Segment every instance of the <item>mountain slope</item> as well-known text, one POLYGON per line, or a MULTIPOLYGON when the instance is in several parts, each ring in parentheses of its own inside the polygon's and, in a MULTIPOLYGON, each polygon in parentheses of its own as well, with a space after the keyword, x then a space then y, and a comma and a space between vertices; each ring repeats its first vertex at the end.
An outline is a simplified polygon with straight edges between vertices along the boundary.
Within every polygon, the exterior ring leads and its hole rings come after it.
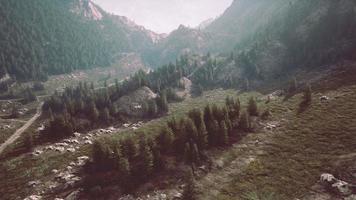
MULTIPOLYGON (((345 60, 354 62, 356 58, 354 53, 356 49, 356 2, 349 0, 338 1, 326 0, 309 1, 305 0, 284 2, 279 0, 263 1, 259 0, 249 1, 240 0, 234 2, 226 12, 203 31, 211 36, 206 43, 208 50, 217 53, 222 52, 225 58, 223 62, 215 66, 207 65, 196 72, 197 76, 210 76, 209 84, 213 83, 225 86, 245 87, 247 79, 251 87, 266 87, 267 82, 282 86, 296 74, 301 72, 305 74, 311 71, 315 72, 325 70, 345 60), (226 56, 228 51, 233 51, 232 55, 226 56)), ((199 79, 207 79, 203 77, 199 79)))
POLYGON ((147 48, 151 48, 155 34, 136 25, 128 24, 126 19, 110 15, 105 12, 89 0, 67 0, 61 1, 41 0, 29 1, 21 0, 17 1, 5 0, 0 2, 0 25, 1 29, 0 34, 0 77, 8 73, 19 80, 42 79, 46 79, 47 74, 57 74, 66 73, 76 69, 83 69, 101 66, 108 66, 111 62, 117 58, 120 53, 136 51, 147 48))

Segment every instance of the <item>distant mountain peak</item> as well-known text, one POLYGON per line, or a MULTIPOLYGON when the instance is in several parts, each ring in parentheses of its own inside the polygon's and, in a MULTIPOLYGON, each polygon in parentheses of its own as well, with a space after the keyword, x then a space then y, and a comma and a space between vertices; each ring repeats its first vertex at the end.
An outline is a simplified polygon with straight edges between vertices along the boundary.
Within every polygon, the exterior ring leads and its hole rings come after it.
POLYGON ((210 25, 215 19, 214 18, 210 18, 206 20, 205 20, 199 24, 196 28, 199 29, 204 29, 210 25))
POLYGON ((100 8, 90 0, 77 0, 74 4, 73 8, 70 10, 75 13, 83 16, 89 19, 96 20, 101 20, 103 17, 103 13, 101 9, 102 8, 100 8))

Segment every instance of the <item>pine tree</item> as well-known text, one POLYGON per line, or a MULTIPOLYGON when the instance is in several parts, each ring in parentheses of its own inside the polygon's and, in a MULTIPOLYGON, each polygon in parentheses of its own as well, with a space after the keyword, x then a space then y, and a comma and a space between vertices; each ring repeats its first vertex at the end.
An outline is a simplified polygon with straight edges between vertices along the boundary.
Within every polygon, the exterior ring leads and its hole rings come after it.
POLYGON ((208 141, 210 146, 212 147, 217 146, 219 139, 218 141, 218 137, 220 129, 219 124, 217 120, 213 120, 210 124, 207 125, 208 129, 208 141))
POLYGON ((211 107, 212 106, 208 105, 204 108, 204 119, 205 125, 207 125, 211 123, 214 119, 212 112, 211 107))
POLYGON ((220 129, 219 140, 220 145, 224 146, 229 144, 228 128, 227 127, 225 121, 221 121, 220 125, 220 129))
POLYGON ((185 123, 184 128, 186 133, 188 137, 188 139, 192 139, 195 140, 197 138, 198 134, 197 128, 196 127, 193 121, 189 118, 184 120, 185 123))
POLYGON ((245 112, 243 112, 240 117, 240 120, 239 125, 240 129, 244 131, 248 131, 250 127, 249 124, 250 124, 249 119, 249 117, 247 113, 245 112))
POLYGON ((95 166, 99 171, 108 169, 109 165, 108 167, 109 160, 108 160, 110 153, 110 151, 107 145, 101 141, 98 141, 98 140, 94 142, 93 146, 92 150, 93 148, 92 156, 95 166))
POLYGON ((129 161, 131 161, 133 160, 137 153, 137 149, 136 144, 133 139, 132 137, 128 137, 124 139, 121 144, 122 152, 123 155, 128 158, 129 161))
POLYGON ((158 110, 157 106, 156 101, 149 101, 148 106, 148 116, 151 117, 151 118, 156 116, 158 112, 158 110))
POLYGON ((197 191, 193 175, 190 172, 187 178, 187 182, 182 195, 182 200, 196 200, 197 198, 197 191))
POLYGON ((110 116, 109 110, 106 108, 104 108, 100 113, 100 117, 101 121, 103 121, 105 123, 109 123, 111 117, 110 116))
POLYGON ((312 85, 308 84, 305 89, 304 92, 304 94, 303 98, 304 104, 310 104, 310 103, 312 100, 312 93, 311 86, 312 85))
POLYGON ((139 173, 138 171, 139 176, 145 180, 147 178, 152 174, 154 167, 154 163, 152 151, 148 144, 146 136, 142 135, 140 138, 139 145, 139 151, 138 155, 139 165, 139 173))
POLYGON ((291 94, 295 92, 296 92, 298 86, 297 79, 294 77, 292 81, 290 82, 288 90, 288 93, 291 94))
POLYGON ((124 185, 128 184, 130 175, 130 164, 127 158, 124 157, 121 153, 121 149, 116 149, 116 162, 117 160, 116 167, 119 174, 119 179, 122 185, 124 185))
POLYGON ((49 120, 52 121, 54 120, 54 116, 51 108, 49 108, 48 112, 49 120))
POLYGON ((250 116, 257 116, 259 115, 258 110, 257 104, 256 101, 254 97, 251 97, 248 104, 248 111, 250 116))
POLYGON ((201 111, 198 109, 192 109, 188 114, 188 115, 193 121, 197 130, 197 144, 200 150, 201 150, 205 149, 208 143, 207 138, 207 133, 206 126, 203 119, 203 115, 201 111))
POLYGON ((172 146, 174 140, 174 136, 172 131, 169 127, 166 127, 162 128, 161 132, 157 138, 157 143, 159 144, 161 152, 164 153, 168 153, 172 146))
POLYGON ((159 106, 161 111, 165 113, 168 112, 168 104, 166 92, 164 90, 164 93, 163 91, 158 99, 158 103, 157 103, 159 106))
POLYGON ((96 122, 99 117, 99 111, 98 111, 96 106, 94 102, 92 102, 94 101, 90 102, 89 107, 90 117, 92 121, 92 122, 96 122))

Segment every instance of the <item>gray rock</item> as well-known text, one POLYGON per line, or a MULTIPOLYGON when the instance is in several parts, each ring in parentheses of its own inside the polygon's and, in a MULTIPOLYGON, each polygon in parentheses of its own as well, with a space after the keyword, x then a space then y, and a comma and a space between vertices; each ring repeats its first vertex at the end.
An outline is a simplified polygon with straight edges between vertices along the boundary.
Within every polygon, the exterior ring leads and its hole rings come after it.
POLYGON ((41 200, 42 198, 42 196, 36 195, 32 195, 27 197, 23 200, 41 200))
POLYGON ((79 199, 80 191, 81 190, 76 190, 74 191, 68 195, 65 199, 66 200, 75 200, 79 199))

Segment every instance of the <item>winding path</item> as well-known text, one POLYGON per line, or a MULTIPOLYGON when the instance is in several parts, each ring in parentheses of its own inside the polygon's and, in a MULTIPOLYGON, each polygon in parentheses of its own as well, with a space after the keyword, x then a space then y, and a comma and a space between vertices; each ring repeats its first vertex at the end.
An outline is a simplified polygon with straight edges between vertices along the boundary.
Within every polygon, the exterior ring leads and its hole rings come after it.
POLYGON ((0 146, 0 154, 5 150, 7 146, 8 146, 18 139, 21 135, 24 132, 41 116, 42 112, 42 110, 43 102, 41 102, 37 108, 37 110, 36 114, 21 127, 22 128, 17 129, 15 133, 2 144, 0 146))

